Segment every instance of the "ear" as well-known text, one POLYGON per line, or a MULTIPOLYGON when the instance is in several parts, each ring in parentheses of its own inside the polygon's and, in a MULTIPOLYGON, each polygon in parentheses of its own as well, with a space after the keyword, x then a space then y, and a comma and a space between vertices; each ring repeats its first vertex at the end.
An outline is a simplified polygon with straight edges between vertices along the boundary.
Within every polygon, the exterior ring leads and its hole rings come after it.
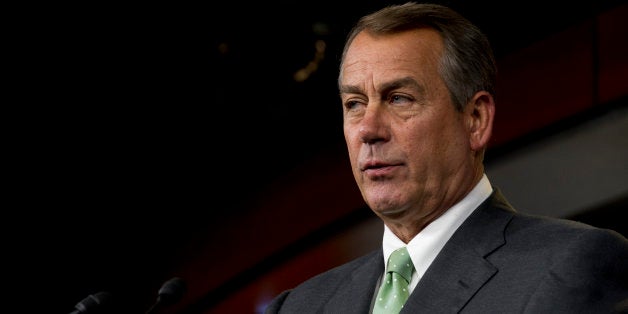
POLYGON ((491 136, 495 111, 494 97, 486 91, 481 91, 476 93, 472 99, 467 105, 465 115, 468 120, 469 133, 470 137, 470 146, 472 150, 479 151, 487 146, 491 136))

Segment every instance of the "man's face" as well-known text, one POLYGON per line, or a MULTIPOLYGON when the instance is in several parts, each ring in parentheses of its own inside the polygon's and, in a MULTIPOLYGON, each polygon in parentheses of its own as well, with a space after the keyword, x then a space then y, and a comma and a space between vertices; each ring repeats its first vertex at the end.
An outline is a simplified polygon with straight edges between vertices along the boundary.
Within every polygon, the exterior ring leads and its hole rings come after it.
POLYGON ((380 217, 401 218, 410 215, 416 218, 434 215, 436 211, 445 210, 461 197, 457 182, 468 175, 472 165, 468 121, 455 108, 443 80, 438 72, 438 63, 443 51, 442 39, 436 31, 428 29, 420 29, 393 35, 375 37, 363 32, 355 38, 344 59, 339 83, 343 108, 344 134, 355 179, 366 202, 380 217))

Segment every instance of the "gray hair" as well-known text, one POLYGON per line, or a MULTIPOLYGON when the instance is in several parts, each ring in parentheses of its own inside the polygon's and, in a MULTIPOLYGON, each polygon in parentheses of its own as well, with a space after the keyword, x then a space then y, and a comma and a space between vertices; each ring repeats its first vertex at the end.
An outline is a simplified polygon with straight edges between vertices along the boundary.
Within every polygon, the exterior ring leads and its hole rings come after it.
POLYGON ((432 28, 440 33, 444 42, 444 52, 439 64, 439 71, 450 93, 453 103, 457 110, 462 111, 467 102, 471 100, 475 93, 484 90, 495 96, 497 68, 492 49, 488 39, 479 28, 454 10, 443 5, 408 2, 404 4, 391 5, 365 16, 360 19, 348 34, 342 54, 340 66, 342 68, 348 48, 359 33, 365 31, 377 35, 392 34, 414 29, 427 28, 432 28))

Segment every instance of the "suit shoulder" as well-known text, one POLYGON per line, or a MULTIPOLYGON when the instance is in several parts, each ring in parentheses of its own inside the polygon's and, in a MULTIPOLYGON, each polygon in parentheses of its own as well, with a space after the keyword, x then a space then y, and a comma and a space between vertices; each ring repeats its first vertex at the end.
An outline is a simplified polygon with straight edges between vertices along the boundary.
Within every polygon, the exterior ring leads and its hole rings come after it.
POLYGON ((326 286, 333 286, 342 281, 344 277, 348 276, 356 269, 368 263, 374 259, 379 255, 382 256, 381 250, 376 250, 367 254, 335 267, 328 270, 308 279, 300 284, 294 289, 306 289, 309 287, 319 288, 321 285, 326 286))
POLYGON ((525 214, 517 213, 512 221, 510 226, 511 230, 521 230, 533 234, 537 233, 541 235, 547 236, 551 235, 560 238, 571 238, 577 235, 587 238, 597 238, 603 240, 628 241, 623 235, 614 230, 596 227, 586 223, 569 219, 525 214))
POLYGON ((535 251, 537 256, 543 256, 549 259, 563 259, 568 257, 601 256, 606 260, 621 259, 628 257, 628 240, 622 234, 610 229, 599 228, 585 223, 567 219, 519 214, 516 214, 507 227, 504 240, 520 252, 531 254, 535 251))
POLYGON ((376 250, 367 254, 340 265, 318 274, 304 281, 295 287, 283 292, 274 299, 270 304, 266 313, 276 313, 280 312, 297 313, 307 313, 316 312, 316 309, 320 309, 347 282, 349 277, 354 276, 355 272, 367 265, 367 267, 376 267, 380 266, 377 262, 378 258, 382 260, 381 264, 383 268, 383 259, 381 250, 376 250))

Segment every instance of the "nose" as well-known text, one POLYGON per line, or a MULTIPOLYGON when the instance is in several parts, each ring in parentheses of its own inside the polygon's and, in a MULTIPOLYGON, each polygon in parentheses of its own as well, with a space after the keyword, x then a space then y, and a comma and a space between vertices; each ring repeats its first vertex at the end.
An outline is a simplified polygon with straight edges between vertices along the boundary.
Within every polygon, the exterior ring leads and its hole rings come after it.
POLYGON ((385 109, 381 106, 377 105, 371 105, 366 107, 365 113, 359 125, 359 134, 360 138, 363 143, 371 144, 383 141, 387 141, 390 137, 390 132, 387 121, 385 109))

